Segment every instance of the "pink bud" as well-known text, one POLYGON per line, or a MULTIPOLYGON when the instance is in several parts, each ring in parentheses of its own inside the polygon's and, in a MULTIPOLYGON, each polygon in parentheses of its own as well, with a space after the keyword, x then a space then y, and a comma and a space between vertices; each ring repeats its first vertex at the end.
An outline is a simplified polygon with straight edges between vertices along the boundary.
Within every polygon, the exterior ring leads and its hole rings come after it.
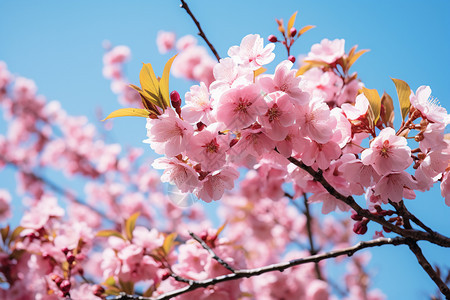
POLYGON ((295 27, 292 27, 290 30, 290 36, 293 37, 297 34, 297 31, 295 27))
POLYGON ((67 280, 63 280, 59 287, 60 287, 60 290, 64 293, 68 293, 70 291, 71 285, 70 281, 66 279, 67 280))
POLYGON ((181 106, 181 98, 178 92, 177 91, 173 91, 170 93, 170 97, 172 105, 175 109, 182 107, 181 106))
POLYGON ((61 250, 65 255, 67 255, 69 251, 70 250, 66 247, 61 250))
POLYGON ((99 285, 94 285, 93 288, 93 294, 98 297, 101 297, 105 291, 103 287, 99 285))
POLYGON ((162 274, 161 278, 163 281, 170 277, 170 272, 168 271, 166 271, 162 274))
POLYGON ((268 40, 273 43, 277 42, 278 41, 276 36, 272 35, 269 35, 268 40))
POLYGON ((354 224, 353 231, 357 234, 358 234, 362 235, 366 233, 368 229, 367 226, 367 222, 363 221, 359 221, 354 224))
POLYGON ((68 252, 67 258, 67 262, 70 264, 72 264, 75 260, 76 259, 74 255, 70 252, 69 254, 68 252))
POLYGON ((295 56, 290 55, 288 58, 288 60, 289 60, 293 63, 295 63, 296 60, 295 56))

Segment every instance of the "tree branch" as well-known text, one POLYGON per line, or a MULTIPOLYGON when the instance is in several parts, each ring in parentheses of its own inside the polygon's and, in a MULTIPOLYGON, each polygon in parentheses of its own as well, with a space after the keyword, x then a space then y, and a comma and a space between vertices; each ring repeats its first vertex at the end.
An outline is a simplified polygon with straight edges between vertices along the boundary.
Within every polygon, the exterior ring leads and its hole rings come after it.
MULTIPOLYGON (((315 255, 319 252, 315 249, 313 238, 312 227, 312 219, 311 214, 309 209, 309 205, 307 195, 306 193, 303 194, 305 209, 304 213, 306 217, 306 225, 309 243, 309 251, 311 255, 315 255)), ((319 265, 316 261, 315 266, 315 272, 318 279, 323 280, 320 269, 319 265)))
POLYGON ((200 24, 191 11, 189 7, 185 1, 183 0, 181 0, 182 5, 181 3, 180 7, 184 9, 185 9, 188 14, 192 19, 196 25, 198 29, 199 30, 198 35, 203 38, 203 39, 207 44, 208 46, 215 56, 218 62, 219 60, 220 62, 220 57, 213 45, 210 42, 207 38, 205 34, 202 29, 200 24))
POLYGON ((353 246, 339 250, 330 251, 322 254, 318 254, 303 258, 294 259, 287 262, 283 262, 258 268, 251 269, 237 270, 233 273, 223 275, 200 281, 193 281, 191 284, 184 287, 164 294, 156 297, 127 296, 132 298, 123 298, 123 294, 113 299, 116 300, 128 299, 139 300, 166 300, 199 288, 203 288, 223 282, 256 276, 273 271, 283 271, 292 267, 308 263, 316 263, 320 261, 344 255, 351 256, 358 251, 367 248, 376 247, 389 244, 396 246, 408 243, 410 240, 403 237, 396 237, 394 238, 380 238, 368 241, 360 242, 353 246))
POLYGON ((194 232, 189 231, 190 236, 194 239, 206 250, 207 250, 212 257, 214 259, 223 266, 227 269, 233 273, 236 271, 227 263, 215 254, 215 253, 203 240, 193 233, 194 232))
POLYGON ((328 191, 331 195, 347 204, 361 216, 378 223, 382 225, 386 228, 402 236, 411 238, 414 240, 426 240, 437 245, 444 247, 450 247, 450 238, 449 238, 438 233, 431 235, 430 233, 417 230, 401 228, 385 220, 383 217, 372 214, 369 210, 365 209, 358 205, 352 196, 345 196, 338 192, 334 187, 329 184, 323 176, 321 171, 316 171, 311 167, 306 165, 302 162, 290 156, 288 160, 295 165, 299 167, 307 172, 328 191))
POLYGON ((450 290, 449 288, 443 281, 430 264, 423 254, 421 249, 417 244, 415 241, 410 241, 407 243, 410 249, 415 255, 419 264, 425 271, 438 287, 441 292, 446 298, 446 299, 450 299, 450 290))

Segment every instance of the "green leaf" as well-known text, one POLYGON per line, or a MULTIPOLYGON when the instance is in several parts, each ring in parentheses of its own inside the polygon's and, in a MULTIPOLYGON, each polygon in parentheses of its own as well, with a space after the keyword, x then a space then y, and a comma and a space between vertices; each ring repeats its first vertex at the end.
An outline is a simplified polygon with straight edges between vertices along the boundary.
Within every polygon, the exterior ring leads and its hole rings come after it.
POLYGON ((295 22, 296 16, 298 12, 296 11, 290 18, 288 22, 287 29, 287 34, 289 38, 291 36, 290 31, 292 27, 293 27, 295 22))
POLYGON ((308 31, 316 27, 315 25, 308 25, 306 26, 305 26, 299 31, 297 35, 298 37, 302 35, 308 31))
POLYGON ((126 240, 124 236, 119 232, 115 230, 102 230, 98 232, 97 232, 96 236, 99 237, 107 237, 114 236, 120 238, 124 240, 126 240))
POLYGON ((142 66, 139 77, 141 86, 143 91, 147 90, 151 91, 154 94, 158 94, 159 86, 159 82, 154 72, 151 64, 147 63, 142 66))
POLYGON ((170 107, 169 83, 169 79, 170 71, 172 64, 177 55, 176 55, 171 58, 168 61, 165 65, 162 76, 159 83, 159 87, 163 102, 165 106, 163 109, 167 108, 165 107, 170 107))
POLYGON ((125 229, 126 237, 131 241, 133 237, 133 232, 135 227, 136 221, 140 214, 139 212, 136 212, 125 221, 125 229))
POLYGON ((101 120, 104 121, 108 119, 119 117, 129 116, 142 117, 149 117, 149 111, 145 110, 147 109, 129 108, 124 108, 113 111, 112 113, 110 113, 105 119, 101 120))
POLYGON ((174 243, 175 238, 176 240, 177 235, 176 233, 172 233, 166 236, 162 247, 165 254, 167 255, 169 254, 174 243))
POLYGON ((368 89, 364 87, 362 89, 364 94, 368 100, 373 114, 373 117, 374 125, 376 124, 380 116, 381 104, 381 100, 379 95, 376 89, 368 89))
POLYGON ((116 286, 116 284, 115 280, 113 276, 108 277, 102 284, 111 287, 116 286))
POLYGON ((391 79, 394 83, 396 87, 398 97, 400 105, 401 113, 402 117, 402 121, 404 121, 409 112, 410 108, 410 98, 411 90, 409 86, 405 81, 398 79, 391 78, 391 79))

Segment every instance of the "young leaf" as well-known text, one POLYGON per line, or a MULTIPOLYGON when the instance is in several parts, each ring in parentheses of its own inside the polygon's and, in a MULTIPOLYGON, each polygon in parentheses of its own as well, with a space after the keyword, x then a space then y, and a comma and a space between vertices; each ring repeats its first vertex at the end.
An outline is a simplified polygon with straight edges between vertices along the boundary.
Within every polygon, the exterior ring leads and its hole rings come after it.
POLYGON ((216 233, 216 236, 220 236, 219 235, 223 230, 227 224, 227 220, 223 225, 219 227, 216 233))
POLYGON ((297 10, 290 18, 288 22, 287 29, 287 34, 289 38, 291 35, 290 31, 291 29, 294 25, 297 13, 297 10))
POLYGON ((119 279, 119 283, 121 288, 122 288, 122 291, 129 295, 135 294, 134 293, 134 283, 131 281, 123 281, 119 279))
POLYGON ((124 236, 122 234, 115 230, 102 230, 98 232, 97 232, 96 236, 99 237, 107 237, 114 236, 120 238, 124 240, 126 240, 124 236))
POLYGON ((297 35, 299 37, 308 31, 316 27, 315 25, 308 25, 306 26, 305 26, 301 29, 300 30, 297 35))
POLYGON ((130 240, 132 240, 134 228, 135 228, 136 221, 140 214, 139 212, 136 212, 126 220, 125 225, 125 229, 126 237, 130 240))
POLYGON ((369 101, 370 107, 373 113, 373 117, 374 125, 376 124, 380 116, 381 102, 380 96, 379 95, 376 89, 368 89, 364 87, 362 89, 364 94, 369 101))
POLYGON ((175 233, 171 233, 165 237, 165 239, 163 243, 163 250, 165 254, 165 255, 169 254, 172 247, 175 239, 177 236, 177 234, 175 233))
POLYGON ((357 52, 353 55, 350 58, 350 54, 349 57, 350 59, 347 66, 347 69, 351 69, 350 68, 356 61, 361 55, 371 50, 367 49, 364 49, 362 50, 361 50, 357 52))
POLYGON ((9 225, 8 225, 5 227, 0 229, 0 231, 3 243, 5 243, 9 233, 10 229, 9 225))
POLYGON ((21 226, 19 226, 15 228, 11 235, 9 239, 9 244, 11 244, 11 242, 15 241, 15 240, 25 228, 21 226))
POLYGON ((107 278, 102 284, 110 287, 116 286, 116 284, 115 280, 113 276, 111 276, 107 278))
POLYGON ((381 119, 384 125, 388 126, 393 128, 394 114, 394 107, 392 98, 385 92, 384 92, 381 98, 382 111, 381 115, 381 119))
POLYGON ((398 97, 400 105, 402 118, 402 122, 405 119, 409 112, 410 108, 410 99, 411 90, 409 86, 405 81, 398 79, 391 78, 391 79, 394 83, 396 87, 398 97))
POLYGON ((144 117, 146 118, 149 117, 150 113, 146 109, 130 108, 124 108, 113 111, 112 113, 110 113, 105 119, 101 120, 104 121, 108 119, 119 117, 129 116, 144 117))
POLYGON ((261 67, 258 69, 253 71, 254 73, 254 79, 255 81, 256 77, 264 73, 267 69, 263 67, 261 67))
POLYGON ((166 107, 170 107, 169 83, 169 78, 171 66, 173 62, 177 55, 176 55, 169 59, 164 68, 162 77, 161 78, 159 82, 159 87, 161 95, 162 93, 163 102, 165 106, 163 109, 166 107))

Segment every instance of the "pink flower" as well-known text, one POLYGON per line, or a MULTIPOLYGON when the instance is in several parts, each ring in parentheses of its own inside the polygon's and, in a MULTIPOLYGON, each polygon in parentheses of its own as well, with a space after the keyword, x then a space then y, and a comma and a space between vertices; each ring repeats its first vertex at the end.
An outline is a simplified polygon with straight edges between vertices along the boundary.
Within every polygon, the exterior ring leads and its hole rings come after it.
POLYGON ((194 136, 191 140, 190 146, 187 151, 187 155, 192 159, 200 163, 203 171, 214 171, 220 169, 226 162, 226 151, 229 147, 227 143, 227 139, 224 138, 218 134, 217 130, 214 130, 215 125, 211 130, 210 126, 194 136))
POLYGON ((367 113, 369 107, 369 103, 367 98, 366 98, 364 94, 361 94, 356 97, 356 100, 355 105, 344 103, 341 107, 348 119, 353 120, 355 120, 364 115, 367 113))
POLYGON ((249 85, 249 86, 234 88, 229 90, 222 95, 219 102, 217 110, 217 120, 224 123, 226 127, 232 130, 238 130, 247 127, 256 121, 256 118, 266 112, 267 106, 260 93, 259 88, 255 85, 249 85))
POLYGON ((172 74, 176 77, 180 77, 201 82, 204 82, 208 87, 212 81, 214 81, 213 73, 213 69, 216 63, 216 61, 210 57, 207 51, 204 47, 200 46, 190 46, 180 53, 174 61, 171 70, 172 74))
POLYGON ((209 94, 208 89, 202 81, 199 86, 195 85, 190 88, 190 92, 186 92, 185 99, 186 104, 182 109, 182 115, 184 119, 189 122, 194 123, 201 122, 208 125, 214 122, 214 118, 212 115, 212 111, 213 109, 209 94))
POLYGON ((185 150, 192 135, 193 129, 191 125, 177 117, 176 113, 171 109, 167 109, 166 112, 157 119, 147 119, 147 133, 148 139, 143 141, 145 143, 149 143, 151 148, 158 154, 164 154, 168 156, 175 156, 181 153, 185 150))
POLYGON ((291 103, 289 95, 281 92, 278 92, 269 94, 265 98, 268 105, 268 109, 266 113, 258 118, 266 133, 270 138, 276 141, 280 141, 285 139, 289 131, 288 127, 294 124, 295 120, 295 112, 293 104, 291 103))
POLYGON ((314 44, 311 48, 311 50, 305 60, 316 60, 325 62, 329 64, 333 63, 340 58, 345 54, 345 39, 336 39, 332 41, 327 39, 323 39, 320 44, 314 44))
POLYGON ((437 100, 432 98, 430 99, 431 94, 431 90, 429 86, 420 86, 417 90, 415 94, 411 93, 410 97, 411 105, 421 112, 422 116, 428 120, 435 123, 442 123, 446 125, 450 123, 450 117, 447 113, 446 109, 440 106, 437 100))
POLYGON ((10 205, 11 201, 11 197, 10 193, 6 190, 4 189, 0 189, 0 222, 2 222, 7 219, 11 216, 10 205))
POLYGON ((317 163, 318 167, 323 170, 329 167, 331 161, 338 158, 341 154, 341 150, 337 143, 330 141, 324 144, 320 144, 314 141, 305 140, 304 149, 302 153, 301 158, 304 163, 309 166, 314 165, 312 164, 317 163))
POLYGON ((175 33, 171 32, 162 31, 158 31, 157 37, 156 41, 158 49, 161 54, 165 54, 166 53, 174 47, 175 42, 176 38, 175 33))
POLYGON ((371 165, 379 175, 385 175, 394 172, 400 172, 410 166, 413 161, 411 157, 411 150, 407 145, 407 141, 404 137, 396 136, 395 131, 393 128, 388 127, 381 130, 379 134, 371 143, 370 148, 363 151, 361 155, 361 161, 366 165, 371 165))
POLYGON ((169 158, 158 158, 153 162, 152 166, 156 169, 163 169, 164 171, 161 177, 161 182, 167 182, 176 185, 179 190, 184 193, 188 192, 192 192, 199 184, 198 175, 194 169, 190 166, 183 162, 175 158, 167 159, 169 158))
POLYGON ((128 46, 120 45, 116 46, 105 54, 103 57, 103 61, 104 65, 108 65, 121 64, 128 60, 130 58, 131 52, 128 46))
POLYGON ((255 70, 259 68, 263 65, 270 63, 275 57, 275 54, 271 52, 274 50, 275 46, 272 42, 264 47, 264 39, 257 34, 249 34, 242 39, 240 46, 235 46, 231 47, 228 51, 228 55, 239 63, 253 70, 255 70))
POLYGON ((252 70, 245 68, 239 67, 236 61, 228 57, 229 58, 220 59, 220 62, 214 66, 213 72, 215 81, 211 83, 210 87, 210 91, 214 98, 219 99, 221 95, 229 89, 235 87, 244 85, 248 85, 253 83, 253 79, 254 75, 252 70))
POLYGON ((298 117, 297 122, 301 129, 301 133, 313 140, 319 143, 323 144, 328 142, 331 138, 333 134, 333 130, 337 122, 335 118, 330 114, 330 110, 327 104, 319 98, 312 98, 310 102, 306 105, 298 107, 298 117))
POLYGON ((405 193, 405 189, 409 189, 413 190, 416 186, 416 182, 412 179, 411 175, 404 171, 398 173, 391 173, 383 176, 373 189, 374 196, 380 196, 379 200, 383 203, 388 203, 388 200, 399 203, 404 197, 409 196, 405 193))
POLYGON ((229 154, 233 155, 239 159, 244 158, 249 155, 255 158, 259 158, 260 156, 273 150, 275 146, 275 142, 271 139, 263 132, 262 128, 255 126, 255 128, 251 128, 242 130, 241 134, 241 138, 239 139, 238 143, 228 150, 229 154))
POLYGON ((339 171, 343 174, 342 176, 344 177, 350 182, 360 183, 362 186, 367 187, 369 186, 380 178, 377 172, 373 169, 371 165, 364 165, 361 160, 357 159, 353 154, 347 153, 349 154, 344 154, 342 158, 346 160, 343 163, 339 168, 339 171))
POLYGON ((197 44, 197 40, 194 36, 190 35, 186 35, 182 37, 176 42, 176 46, 177 50, 182 51, 192 46, 194 46, 197 44))
POLYGON ((214 172, 206 176, 202 183, 202 187, 197 189, 195 193, 201 199, 206 202, 216 201, 221 199, 226 189, 227 190, 231 190, 234 186, 234 182, 239 176, 239 172, 231 167, 225 167, 224 169, 214 172))
POLYGON ((276 68, 274 75, 262 75, 258 77, 258 81, 261 86, 263 90, 269 93, 279 91, 286 93, 294 104, 302 105, 306 104, 309 99, 309 94, 304 92, 300 87, 301 78, 300 76, 296 77, 296 70, 291 70, 293 63, 288 60, 285 60, 279 64, 276 68))
POLYGON ((445 198, 445 204, 448 206, 450 206, 450 172, 445 172, 447 173, 444 173, 440 187, 441 191, 441 195, 445 198))

